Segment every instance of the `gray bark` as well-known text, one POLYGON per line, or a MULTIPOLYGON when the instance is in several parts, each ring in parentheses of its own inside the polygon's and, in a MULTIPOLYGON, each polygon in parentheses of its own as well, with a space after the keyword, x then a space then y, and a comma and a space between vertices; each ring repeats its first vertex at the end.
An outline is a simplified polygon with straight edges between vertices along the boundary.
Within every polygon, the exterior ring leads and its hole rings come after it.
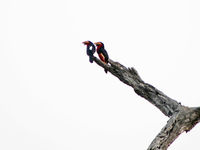
POLYGON ((170 118, 166 125, 164 126, 158 135, 157 135, 148 148, 148 150, 166 150, 170 145, 179 135, 185 131, 187 132, 191 130, 199 121, 200 123, 200 107, 192 108, 184 106, 180 103, 164 94, 164 93, 160 91, 151 85, 143 81, 137 72, 134 68, 128 68, 124 66, 118 62, 114 62, 113 60, 109 59, 109 64, 106 64, 100 60, 98 58, 94 57, 94 61, 100 66, 102 67, 115 76, 122 82, 132 87, 137 94, 142 97, 148 101, 160 110, 162 113, 170 118))

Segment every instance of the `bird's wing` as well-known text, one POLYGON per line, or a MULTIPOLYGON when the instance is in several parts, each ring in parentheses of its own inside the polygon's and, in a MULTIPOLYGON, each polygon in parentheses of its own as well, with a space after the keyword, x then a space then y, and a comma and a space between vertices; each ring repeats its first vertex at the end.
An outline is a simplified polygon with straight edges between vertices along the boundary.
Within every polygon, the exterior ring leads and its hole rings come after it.
POLYGON ((102 50, 102 52, 105 58, 105 61, 108 62, 109 57, 107 52, 104 48, 104 50, 102 50))
POLYGON ((93 43, 92 48, 91 50, 94 55, 95 52, 95 47, 93 43))
POLYGON ((104 57, 103 53, 100 53, 98 54, 100 59, 104 62, 105 62, 105 55, 104 57))

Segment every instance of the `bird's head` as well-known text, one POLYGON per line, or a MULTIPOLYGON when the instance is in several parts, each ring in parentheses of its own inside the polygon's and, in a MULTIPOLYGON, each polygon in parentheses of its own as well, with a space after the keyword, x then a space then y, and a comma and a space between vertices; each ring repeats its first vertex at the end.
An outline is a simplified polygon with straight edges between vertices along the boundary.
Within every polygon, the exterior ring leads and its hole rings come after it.
POLYGON ((104 47, 104 44, 101 42, 98 42, 94 43, 97 47, 104 47))
POLYGON ((93 43, 97 46, 100 46, 104 43, 100 42, 93 43))
POLYGON ((89 45, 93 42, 89 41, 88 41, 81 42, 85 45, 89 45))

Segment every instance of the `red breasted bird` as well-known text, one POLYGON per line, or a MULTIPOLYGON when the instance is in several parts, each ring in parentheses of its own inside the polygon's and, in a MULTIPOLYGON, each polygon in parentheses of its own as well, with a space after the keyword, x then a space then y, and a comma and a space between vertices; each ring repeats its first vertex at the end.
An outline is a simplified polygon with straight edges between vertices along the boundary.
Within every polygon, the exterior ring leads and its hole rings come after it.
MULTIPOLYGON (((97 46, 97 52, 99 57, 104 63, 108 64, 108 61, 109 57, 107 52, 104 47, 104 44, 101 42, 95 42, 97 43, 93 43, 97 46)), ((107 72, 107 70, 105 69, 106 74, 107 72)))
POLYGON ((87 55, 89 56, 89 60, 92 64, 93 62, 93 55, 95 52, 95 45, 90 41, 85 41, 82 43, 88 47, 86 47, 87 55))

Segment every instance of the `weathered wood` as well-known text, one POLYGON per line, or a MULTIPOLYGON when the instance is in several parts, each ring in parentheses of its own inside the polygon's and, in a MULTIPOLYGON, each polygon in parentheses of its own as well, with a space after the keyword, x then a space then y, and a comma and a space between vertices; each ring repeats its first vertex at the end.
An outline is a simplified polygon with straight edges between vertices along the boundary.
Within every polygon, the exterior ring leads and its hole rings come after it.
POLYGON ((121 81, 126 84, 132 87, 136 93, 140 96, 144 98, 154 105, 164 114, 169 117, 176 111, 178 110, 178 107, 182 106, 176 101, 172 99, 167 96, 162 92, 157 89, 151 85, 143 81, 137 72, 134 68, 127 68, 119 63, 117 62, 115 62, 110 59, 109 58, 109 63, 112 65, 108 65, 99 60, 98 58, 94 57, 94 61, 99 65, 104 68, 105 68, 111 73, 115 76, 121 81))
POLYGON ((158 108, 162 113, 170 118, 166 125, 165 125, 149 146, 148 150, 166 150, 169 146, 179 135, 185 131, 187 132, 191 130, 199 121, 200 123, 200 107, 194 108, 187 107, 182 105, 175 100, 169 97, 151 85, 143 81, 136 70, 133 68, 128 68, 124 66, 118 62, 114 62, 113 60, 109 59, 109 64, 106 64, 100 60, 98 58, 94 57, 94 61, 100 66, 107 70, 121 81, 126 84, 132 87, 137 94, 145 99, 158 108))
POLYGON ((187 132, 191 130, 200 120, 200 108, 193 108, 185 107, 183 106, 178 112, 174 113, 167 123, 162 129, 161 131, 152 142, 149 147, 148 150, 166 150, 169 146, 179 135, 185 131, 187 132))

